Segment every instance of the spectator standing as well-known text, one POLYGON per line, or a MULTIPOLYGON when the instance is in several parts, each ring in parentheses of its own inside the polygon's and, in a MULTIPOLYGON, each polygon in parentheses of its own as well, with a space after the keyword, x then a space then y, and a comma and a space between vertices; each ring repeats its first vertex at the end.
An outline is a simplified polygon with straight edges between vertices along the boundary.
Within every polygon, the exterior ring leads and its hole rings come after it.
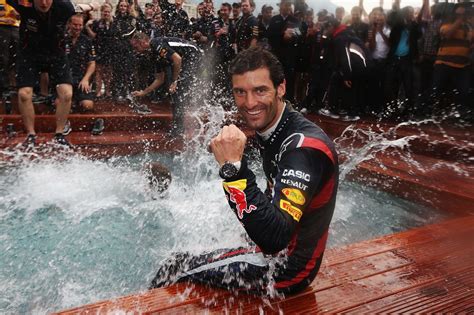
POLYGON ((345 11, 344 7, 337 7, 335 11, 335 17, 341 24, 343 20, 345 15, 345 11))
POLYGON ((274 16, 271 20, 268 32, 269 36, 269 41, 272 51, 282 64, 285 72, 286 88, 286 99, 294 103, 295 79, 295 68, 298 49, 300 49, 304 36, 303 37, 302 22, 293 16, 291 0, 281 0, 280 5, 280 14, 274 16))
POLYGON ((94 39, 94 44, 96 48, 96 70, 95 74, 96 84, 96 97, 99 98, 105 95, 109 99, 112 95, 111 90, 112 68, 113 35, 111 29, 113 20, 112 15, 112 6, 107 3, 103 3, 100 9, 101 18, 95 21, 91 20, 86 24, 85 28, 89 36, 94 39), (104 94, 102 92, 102 86, 104 86, 104 94))
MULTIPOLYGON (((443 91, 453 88, 458 92, 455 97, 456 105, 462 105, 463 114, 469 109, 468 104, 468 95, 470 86, 471 72, 471 58, 473 43, 473 32, 472 27, 468 22, 468 16, 466 8, 461 5, 457 5, 454 13, 449 22, 442 25, 440 30, 441 40, 434 67, 433 80, 433 84, 436 89, 443 91)), ((472 111, 472 98, 469 106, 472 111)))
POLYGON ((353 32, 344 25, 339 23, 336 19, 331 17, 326 24, 326 31, 332 42, 332 54, 334 57, 334 72, 333 77, 335 90, 333 92, 342 96, 342 110, 339 114, 343 115, 342 120, 347 121, 355 121, 359 120, 364 108, 367 77, 367 70, 370 64, 370 58, 369 53, 361 39, 353 34, 353 32))
POLYGON ((387 66, 387 58, 390 48, 389 43, 390 29, 386 24, 386 17, 383 8, 378 7, 373 9, 370 15, 370 28, 368 34, 368 45, 372 58, 372 65, 369 76, 369 90, 370 92, 368 96, 369 106, 369 111, 374 114, 380 114, 383 110, 385 101, 384 93, 386 89, 385 85, 385 81, 387 66))
POLYGON ((433 82, 433 68, 436 58, 440 42, 440 28, 442 23, 441 12, 439 5, 433 5, 430 9, 428 0, 424 0, 422 9, 420 14, 423 33, 421 40, 420 63, 420 92, 424 93, 431 90, 433 82))
POLYGON ((138 11, 137 26, 137 30, 144 32, 150 35, 152 26, 153 24, 153 18, 155 10, 154 8, 154 4, 152 3, 146 3, 144 13, 141 9, 137 4, 138 11))
POLYGON ((236 23, 236 28, 235 45, 238 52, 239 52, 248 48, 256 46, 258 39, 259 34, 258 23, 258 19, 252 14, 255 8, 255 4, 254 0, 242 0, 241 3, 242 16, 236 23))
POLYGON ((169 31, 168 36, 181 38, 184 39, 191 39, 191 31, 189 18, 187 12, 183 8, 184 0, 175 0, 175 6, 174 10, 170 15, 171 21, 170 19, 169 31))
POLYGON ((363 43, 367 43, 368 39, 368 37, 369 25, 366 23, 362 21, 363 8, 356 6, 352 8, 351 13, 350 29, 361 39, 363 43))
POLYGON ((165 30, 169 30, 173 22, 172 19, 173 12, 175 11, 175 5, 167 0, 152 0, 152 2, 155 6, 155 13, 161 12, 162 13, 162 17, 165 23, 165 30))
POLYGON ((213 30, 213 22, 215 18, 209 10, 209 6, 206 3, 202 2, 198 5, 198 13, 200 16, 199 18, 193 26, 193 32, 192 37, 198 44, 202 49, 209 50, 211 43, 211 38, 213 30))
MULTIPOLYGON (((71 1, 51 0, 36 0, 30 1, 7 0, 8 4, 12 6, 21 16, 20 31, 20 49, 17 57, 17 79, 19 106, 26 131, 27 137, 24 144, 28 149, 34 147, 36 140, 36 134, 34 126, 35 113, 32 101, 33 87, 38 83, 40 72, 45 68, 49 69, 50 78, 56 88, 57 96, 55 142, 61 145, 70 146, 63 134, 64 129, 71 105, 72 91, 72 81, 69 64, 64 47, 64 38, 66 25, 69 18, 75 14, 75 9, 71 1)), ((81 4, 76 6, 79 10, 86 12, 94 9, 92 4, 81 4)))
POLYGON ((83 27, 84 19, 81 14, 76 14, 71 17, 68 23, 67 34, 65 41, 66 54, 67 54, 71 69, 73 90, 73 96, 74 102, 78 104, 83 110, 89 111, 93 110, 94 100, 93 102, 94 96, 92 92, 92 76, 94 73, 96 65, 95 59, 96 57, 96 53, 94 45, 91 39, 83 33, 83 27))
POLYGON ((230 61, 234 58, 235 54, 232 46, 233 40, 233 34, 235 34, 235 28, 234 24, 230 18, 230 15, 232 7, 229 3, 223 3, 219 11, 220 13, 219 18, 215 19, 212 24, 213 28, 213 43, 212 45, 215 49, 215 54, 216 60, 215 71, 213 80, 219 91, 224 91, 226 95, 230 98, 231 88, 231 79, 228 73, 228 68, 230 61))
POLYGON ((268 41, 268 30, 270 23, 270 21, 273 15, 273 7, 266 4, 262 6, 261 15, 259 19, 259 25, 258 23, 259 31, 259 38, 258 40, 259 44, 268 49, 270 49, 268 41))
POLYGON ((13 7, 6 3, 6 0, 0 0, 0 49, 1 53, 0 66, 0 98, 3 93, 7 93, 11 89, 15 88, 16 83, 15 82, 13 65, 15 65, 15 58, 16 58, 19 40, 19 36, 20 16, 13 7))
POLYGON ((165 22, 164 20, 161 12, 157 12, 155 11, 152 28, 150 35, 151 40, 152 39, 156 37, 161 37, 165 36, 166 32, 165 26, 165 22))
POLYGON ((112 24, 111 30, 113 37, 114 46, 113 51, 113 84, 113 93, 115 98, 120 102, 125 101, 125 98, 131 90, 131 86, 133 79, 130 78, 131 69, 134 67, 134 55, 129 40, 132 33, 136 30, 137 24, 137 14, 133 6, 126 0, 120 0, 116 7, 115 17, 112 24))
POLYGON ((241 17, 241 4, 237 2, 236 2, 232 4, 232 20, 235 25, 237 22, 241 17))
MULTIPOLYGON (((323 95, 327 95, 326 91, 328 90, 329 80, 332 73, 330 69, 332 63, 330 58, 328 47, 329 42, 322 29, 322 25, 327 21, 327 16, 318 14, 318 19, 317 23, 309 24, 306 40, 306 43, 311 45, 310 65, 311 73, 308 91, 306 96, 300 106, 304 112, 305 107, 307 111, 315 111, 323 106, 322 105, 323 95)), ((321 109, 321 114, 328 115, 335 115, 327 109, 321 109)))
POLYGON ((295 78, 295 104, 300 104, 306 96, 311 72, 311 67, 307 66, 311 64, 311 59, 314 46, 314 42, 313 40, 315 31, 314 24, 314 14, 312 8, 303 12, 303 19, 301 23, 302 33, 303 37, 299 48, 297 52, 295 70, 296 71, 295 78), (312 33, 307 32, 311 29, 312 33))
POLYGON ((406 101, 402 113, 403 116, 407 115, 412 109, 415 95, 414 91, 413 70, 413 63, 418 57, 418 40, 421 34, 419 27, 414 18, 414 9, 411 7, 406 7, 401 10, 395 8, 389 15, 388 21, 391 23, 391 31, 389 39, 389 44, 390 48, 388 56, 387 78, 386 82, 388 99, 393 102, 396 102, 398 98, 400 87, 403 86, 404 93, 406 101))

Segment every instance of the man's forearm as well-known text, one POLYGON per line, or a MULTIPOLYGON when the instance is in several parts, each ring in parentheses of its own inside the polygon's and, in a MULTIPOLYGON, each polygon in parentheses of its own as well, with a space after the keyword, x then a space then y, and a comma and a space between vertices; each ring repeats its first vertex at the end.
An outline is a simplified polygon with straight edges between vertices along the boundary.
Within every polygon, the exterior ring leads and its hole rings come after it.
POLYGON ((83 78, 83 80, 87 80, 87 82, 90 82, 90 79, 93 74, 95 71, 96 66, 96 62, 94 61, 90 62, 89 61, 86 72, 83 78))
POLYGON ((79 8, 81 11, 83 13, 91 11, 97 10, 99 6, 97 5, 99 4, 94 3, 90 2, 92 3, 84 4, 76 4, 76 8, 79 8))
POLYGON ((173 63, 172 72, 172 78, 173 82, 177 81, 181 70, 181 59, 177 60, 176 59, 173 63))
POLYGON ((164 77, 163 74, 159 74, 151 84, 143 90, 144 94, 146 95, 152 92, 158 88, 162 85, 164 81, 164 77))

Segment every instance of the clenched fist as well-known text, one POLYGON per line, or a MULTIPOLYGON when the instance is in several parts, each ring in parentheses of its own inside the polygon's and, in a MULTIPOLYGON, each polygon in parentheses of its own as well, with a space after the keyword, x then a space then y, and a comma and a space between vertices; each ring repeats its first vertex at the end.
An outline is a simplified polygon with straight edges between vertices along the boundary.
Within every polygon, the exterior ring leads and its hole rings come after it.
POLYGON ((226 161, 230 162, 234 162, 241 161, 246 143, 247 139, 246 135, 235 125, 232 124, 228 126, 224 126, 218 135, 212 139, 210 144, 210 148, 216 160, 221 167, 226 161))

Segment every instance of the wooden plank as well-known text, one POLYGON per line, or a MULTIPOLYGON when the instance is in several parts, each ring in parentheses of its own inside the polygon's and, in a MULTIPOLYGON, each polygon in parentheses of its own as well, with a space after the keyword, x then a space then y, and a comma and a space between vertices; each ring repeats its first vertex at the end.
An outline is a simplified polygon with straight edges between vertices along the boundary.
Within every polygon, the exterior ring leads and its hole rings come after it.
POLYGON ((353 314, 357 314, 370 312, 377 313, 431 313, 438 312, 447 313, 451 307, 459 311, 474 306, 474 266, 460 274, 456 274, 434 282, 428 285, 407 290, 360 306, 349 310, 348 313, 353 314))
MULTIPOLYGON (((270 300, 244 294, 235 295, 230 292, 210 289, 197 285, 192 285, 191 289, 182 284, 163 289, 157 289, 134 296, 130 296, 71 310, 65 314, 85 313, 91 311, 102 313, 120 309, 163 314, 191 314, 233 312, 254 313, 277 313, 281 311, 288 313, 342 312, 372 304, 373 308, 396 303, 398 296, 408 297, 416 290, 425 288, 423 292, 434 292, 436 284, 448 280, 454 291, 460 280, 470 283, 474 264, 474 246, 469 247, 474 235, 474 217, 468 217, 392 235, 387 236, 387 247, 373 246, 374 252, 370 252, 370 244, 382 244, 384 237, 373 240, 351 245, 335 250, 329 250, 325 265, 311 287, 299 294, 290 296, 283 300, 278 299, 270 300), (347 251, 356 250, 354 255, 347 254, 343 262, 339 257, 340 250, 347 251), (376 301, 382 301, 379 306, 376 301)), ((464 301, 450 295, 447 299, 431 306, 443 307, 464 301)), ((465 292, 463 296, 470 299, 470 294, 465 292)))

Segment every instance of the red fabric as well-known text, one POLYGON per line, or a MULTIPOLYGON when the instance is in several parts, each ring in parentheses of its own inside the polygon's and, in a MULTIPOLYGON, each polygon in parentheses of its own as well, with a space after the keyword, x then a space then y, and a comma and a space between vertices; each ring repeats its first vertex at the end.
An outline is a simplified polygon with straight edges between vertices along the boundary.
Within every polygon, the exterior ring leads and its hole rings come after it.
POLYGON ((255 252, 256 253, 261 252, 260 248, 256 247, 255 248, 251 247, 253 248, 244 248, 229 252, 221 255, 214 260, 215 261, 221 260, 221 259, 229 257, 247 253, 251 252, 255 252))
POLYGON ((318 208, 324 205, 331 199, 334 189, 335 181, 333 176, 324 186, 320 192, 320 193, 315 196, 312 200, 310 206, 311 210, 312 209, 318 208))
POLYGON ((339 25, 333 32, 333 38, 337 37, 339 34, 347 28, 347 26, 343 24, 339 25))
POLYGON ((334 164, 335 164, 335 160, 333 155, 331 151, 327 145, 321 140, 315 138, 311 138, 305 137, 303 143, 302 142, 302 147, 307 147, 316 149, 321 151, 327 155, 333 163, 334 164))
POLYGON ((290 280, 279 282, 275 284, 275 288, 279 289, 280 288, 284 288, 298 283, 304 280, 310 273, 314 268, 319 257, 323 254, 328 236, 328 229, 326 231, 321 238, 320 238, 311 258, 308 262, 303 270, 292 279, 290 280))

